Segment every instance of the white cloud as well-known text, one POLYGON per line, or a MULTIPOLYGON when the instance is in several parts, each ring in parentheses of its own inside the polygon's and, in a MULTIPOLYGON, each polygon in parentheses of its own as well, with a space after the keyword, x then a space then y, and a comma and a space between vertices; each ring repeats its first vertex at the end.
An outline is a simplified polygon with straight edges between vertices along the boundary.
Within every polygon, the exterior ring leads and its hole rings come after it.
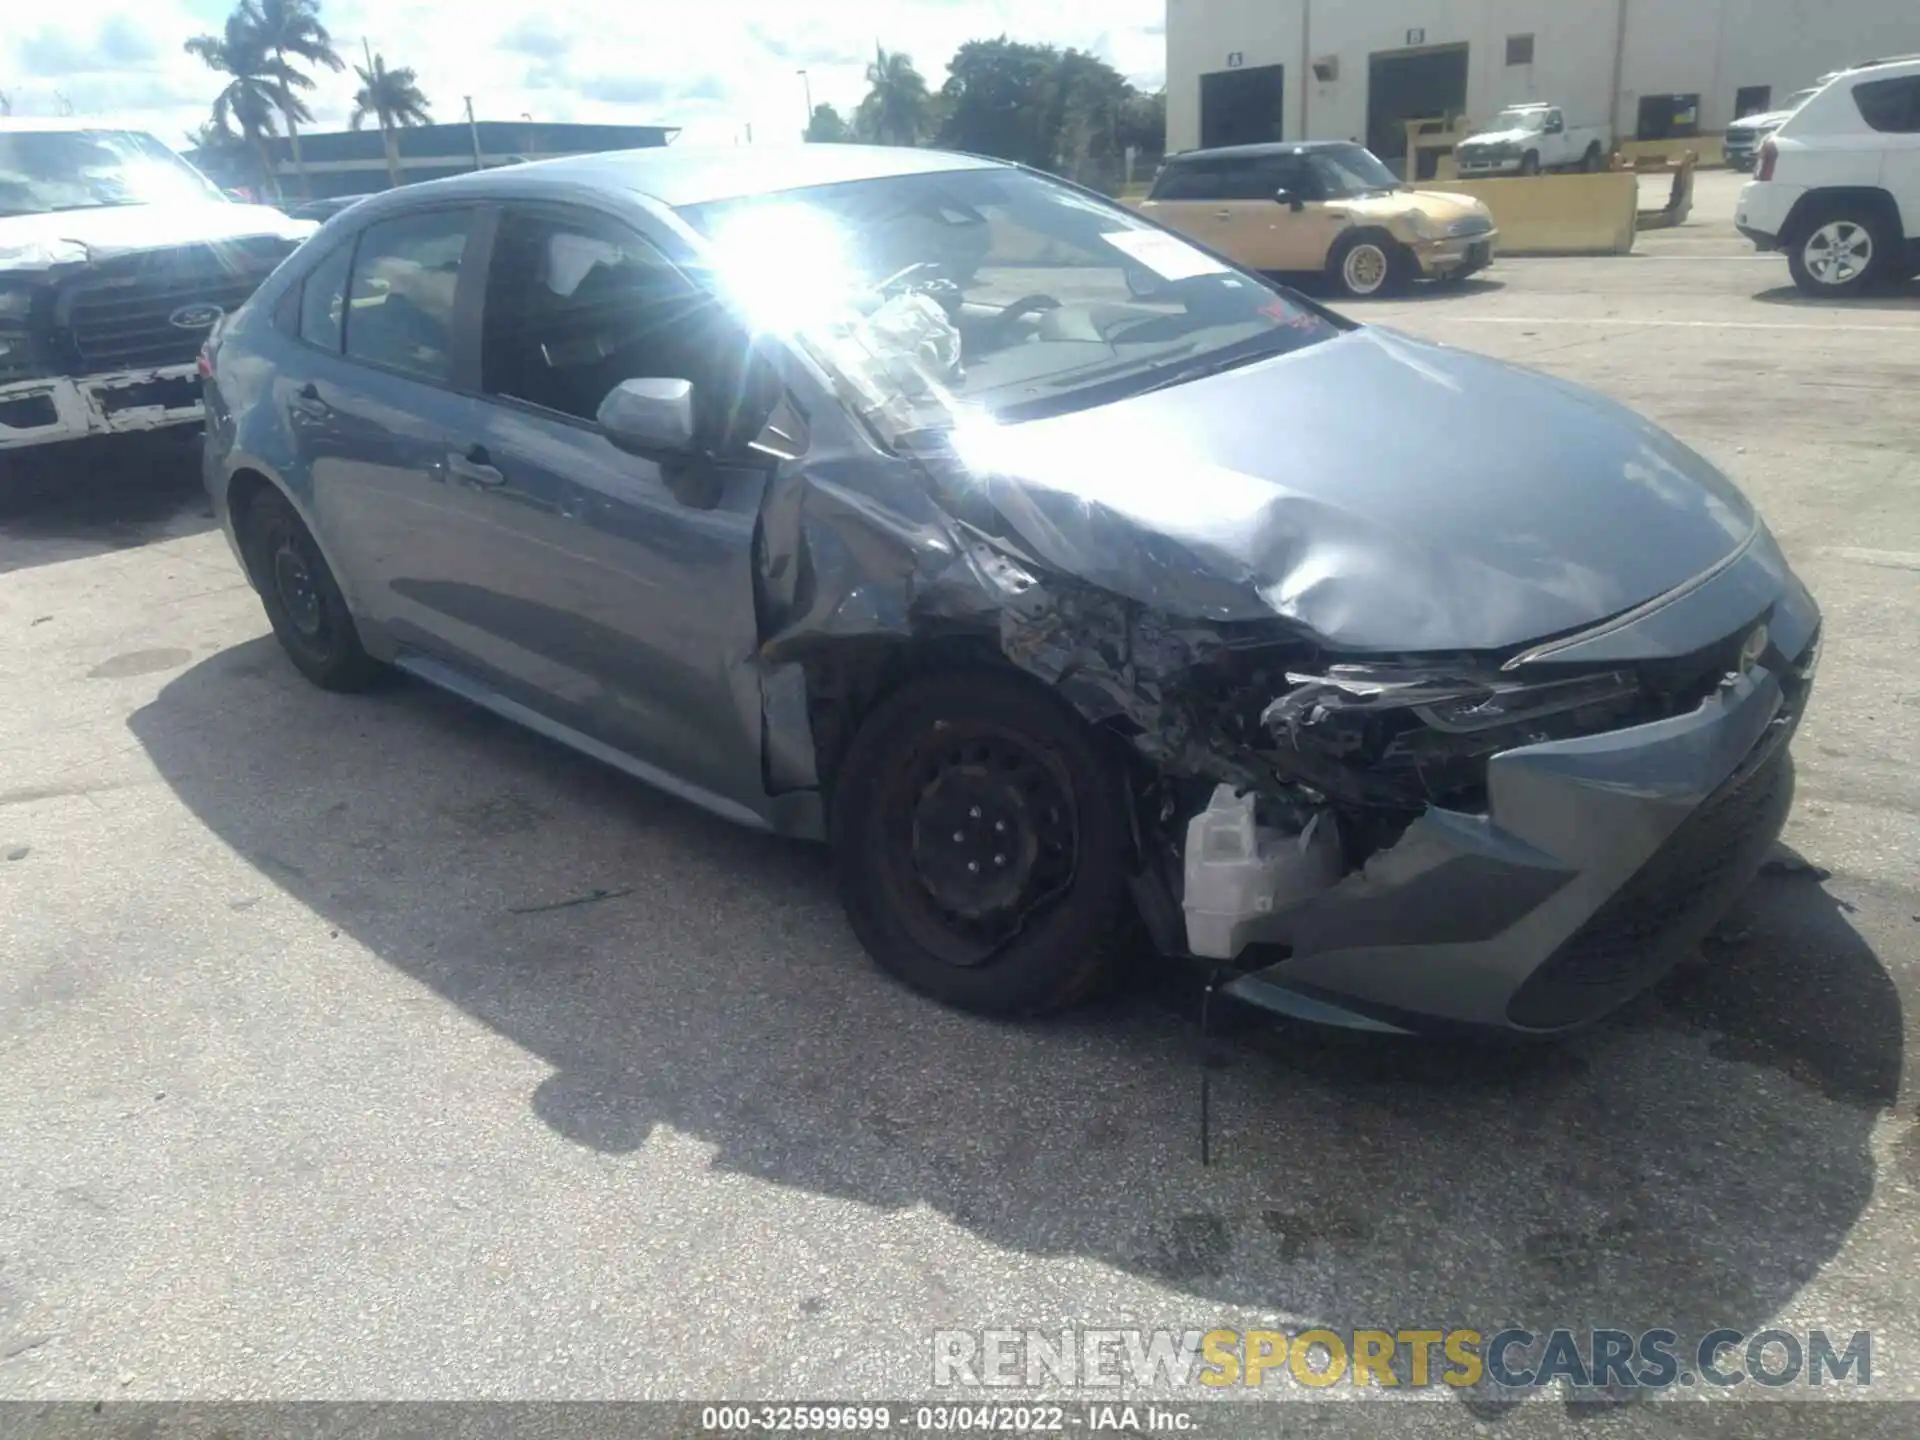
MULTIPOLYGON (((863 69, 876 43, 908 52, 937 89, 952 51, 965 40, 1000 35, 1092 50, 1142 84, 1160 84, 1164 65, 1164 0, 809 0, 696 0, 668 6, 625 0, 544 0, 535 8, 475 5, 458 0, 325 0, 322 12, 344 56, 357 61, 363 37, 391 63, 418 69, 436 119, 458 119, 469 93, 480 117, 678 124, 688 140, 729 141, 751 126, 756 138, 793 138, 805 121, 801 68, 807 69, 814 99, 850 109, 864 93, 863 69)), ((0 89, 12 93, 16 113, 54 113, 62 94, 78 111, 152 128, 171 142, 204 117, 219 80, 180 49, 187 36, 218 28, 218 0, 62 0, 58 17, 0 31, 0 89)), ((345 124, 353 86, 351 72, 320 76, 311 103, 322 129, 345 124)))

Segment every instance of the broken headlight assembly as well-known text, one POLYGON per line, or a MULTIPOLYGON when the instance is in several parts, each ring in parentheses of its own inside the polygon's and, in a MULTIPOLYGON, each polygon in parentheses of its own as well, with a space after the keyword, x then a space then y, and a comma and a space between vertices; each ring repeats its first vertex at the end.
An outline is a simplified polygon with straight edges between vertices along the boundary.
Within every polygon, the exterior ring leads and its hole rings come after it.
POLYGON ((1631 671, 1610 671, 1527 682, 1438 666, 1353 664, 1332 666, 1322 674, 1287 673, 1291 690, 1267 706, 1261 721, 1280 746, 1337 762, 1368 777, 1371 801, 1417 808, 1430 803, 1471 810, 1484 805, 1487 760, 1503 750, 1604 731, 1634 723, 1642 700, 1639 681, 1631 671))

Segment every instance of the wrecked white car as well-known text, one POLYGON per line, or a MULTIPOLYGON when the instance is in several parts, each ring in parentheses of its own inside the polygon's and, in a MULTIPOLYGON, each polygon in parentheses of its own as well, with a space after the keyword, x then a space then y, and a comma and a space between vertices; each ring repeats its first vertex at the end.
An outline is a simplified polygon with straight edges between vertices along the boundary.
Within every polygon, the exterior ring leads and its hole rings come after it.
POLYGON ((242 303, 315 226, 267 208, 233 203, 188 164, 150 135, 67 120, 0 119, 0 453, 112 432, 148 431, 202 420, 196 357, 211 327, 242 303))
POLYGON ((1717 919, 1756 870, 1793 797, 1788 744, 1809 692, 1820 615, 1749 502, 1700 455, 1599 395, 1486 358, 1349 323, 1086 191, 1011 165, 918 149, 817 145, 582 157, 415 186, 356 205, 281 270, 209 346, 208 493, 291 661, 317 685, 353 690, 392 664, 739 822, 829 841, 855 934, 893 974, 949 1003, 1002 1014, 1047 1011, 1084 996, 1143 928, 1165 954, 1217 968, 1223 991, 1278 1010, 1365 1028, 1458 1024, 1549 1033, 1593 1019, 1645 986, 1717 919))

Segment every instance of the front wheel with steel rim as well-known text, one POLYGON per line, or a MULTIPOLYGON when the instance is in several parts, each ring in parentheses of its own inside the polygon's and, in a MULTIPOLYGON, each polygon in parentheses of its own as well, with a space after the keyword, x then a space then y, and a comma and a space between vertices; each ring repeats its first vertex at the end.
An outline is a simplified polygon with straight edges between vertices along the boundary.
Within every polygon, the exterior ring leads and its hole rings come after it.
POLYGON ((1806 293, 1840 297, 1860 292, 1876 281, 1889 248, 1881 223, 1872 216, 1843 212, 1830 212, 1820 217, 1789 250, 1790 269, 1796 285, 1806 293))
POLYGON ((1328 267, 1331 279, 1342 293, 1352 298, 1370 298, 1386 294, 1398 287, 1405 269, 1399 248, 1393 241, 1377 235, 1350 235, 1336 245, 1329 258, 1328 267))
POLYGON ((958 1008, 994 1015, 1032 1015, 1058 1010, 1089 993, 1107 976, 1131 935, 1134 916, 1127 880, 1130 830, 1123 780, 1077 715, 1033 681, 1011 672, 966 668, 913 679, 888 695, 866 719, 838 769, 829 806, 829 830, 840 893, 855 935, 883 967, 915 989, 958 1008))
POLYGON ((238 520, 242 549, 275 635, 295 666, 312 682, 328 690, 351 691, 363 689, 380 675, 382 667, 364 651, 343 595, 309 531, 287 500, 275 491, 257 493, 238 520))

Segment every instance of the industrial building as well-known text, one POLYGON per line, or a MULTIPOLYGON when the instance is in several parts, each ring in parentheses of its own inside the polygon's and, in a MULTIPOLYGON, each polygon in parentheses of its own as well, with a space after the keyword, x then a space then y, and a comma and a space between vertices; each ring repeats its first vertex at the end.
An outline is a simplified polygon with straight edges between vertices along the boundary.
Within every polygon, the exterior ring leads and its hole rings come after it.
MULTIPOLYGON (((396 131, 403 184, 441 178, 478 169, 575 154, 655 147, 670 143, 679 130, 671 126, 482 121, 434 124, 396 131)), ((302 134, 301 152, 314 199, 369 193, 389 188, 389 175, 381 131, 372 126, 362 129, 302 134)), ((276 177, 288 198, 301 194, 289 139, 281 135, 271 142, 276 177)), ((189 156, 224 183, 241 183, 240 177, 221 174, 219 165, 197 155, 189 156)))
POLYGON ((1297 138, 1361 140, 1391 163, 1405 152, 1405 120, 1460 115, 1482 121, 1507 104, 1537 99, 1561 105, 1569 126, 1610 125, 1617 140, 1657 140, 1718 133, 1735 118, 1766 109, 1830 71, 1877 57, 1920 52, 1920 0, 1167 0, 1168 150, 1297 138))

